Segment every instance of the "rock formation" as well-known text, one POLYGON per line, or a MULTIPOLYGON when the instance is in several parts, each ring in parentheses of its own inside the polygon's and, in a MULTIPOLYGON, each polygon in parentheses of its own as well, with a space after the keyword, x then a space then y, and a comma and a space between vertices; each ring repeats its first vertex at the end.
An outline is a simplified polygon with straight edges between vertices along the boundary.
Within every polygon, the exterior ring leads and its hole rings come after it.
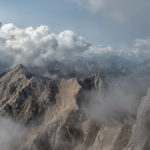
POLYGON ((80 79, 73 78, 67 79, 60 78, 55 80, 49 78, 36 76, 31 73, 22 65, 18 65, 9 72, 0 78, 0 110, 1 116, 14 118, 13 120, 22 124, 26 130, 20 143, 14 142, 18 145, 10 148, 13 150, 150 150, 150 121, 149 117, 150 103, 150 98, 149 94, 141 99, 138 107, 137 114, 134 116, 130 114, 125 114, 125 118, 121 113, 117 112, 123 118, 112 118, 114 119, 113 123, 106 124, 91 116, 88 105, 96 100, 89 98, 85 93, 89 93, 91 90, 98 91, 102 91, 108 88, 110 81, 108 80, 100 74, 96 74, 80 79))

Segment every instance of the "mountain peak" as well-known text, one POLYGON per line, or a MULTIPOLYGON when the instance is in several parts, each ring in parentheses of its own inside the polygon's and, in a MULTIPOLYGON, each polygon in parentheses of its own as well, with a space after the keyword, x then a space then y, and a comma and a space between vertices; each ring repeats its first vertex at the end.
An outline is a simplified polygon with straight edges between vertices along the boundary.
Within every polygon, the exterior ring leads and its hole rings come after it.
POLYGON ((28 69, 21 64, 17 65, 16 67, 12 68, 12 70, 8 73, 12 74, 17 73, 18 74, 22 74, 26 75, 27 78, 29 78, 33 75, 28 71, 28 69))
POLYGON ((28 72, 26 68, 21 64, 18 65, 11 69, 13 70, 10 71, 17 71, 21 70, 26 72, 27 71, 28 72))

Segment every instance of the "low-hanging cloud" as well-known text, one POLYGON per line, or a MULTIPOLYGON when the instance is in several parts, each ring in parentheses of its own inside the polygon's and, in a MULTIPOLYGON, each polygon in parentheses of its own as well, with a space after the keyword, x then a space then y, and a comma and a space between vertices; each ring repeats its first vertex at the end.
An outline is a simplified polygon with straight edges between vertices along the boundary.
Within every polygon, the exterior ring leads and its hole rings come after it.
POLYGON ((46 26, 42 25, 36 28, 30 27, 24 28, 26 29, 21 29, 12 24, 6 24, 1 27, 0 32, 0 60, 3 62, 10 64, 16 65, 21 63, 27 65, 43 65, 44 62, 50 59, 56 59, 60 60, 62 59, 69 58, 72 56, 76 56, 85 51, 90 47, 90 45, 84 38, 80 36, 76 36, 74 32, 69 30, 64 31, 58 34, 51 33, 49 28, 46 26))
POLYGON ((150 55, 150 39, 144 39, 146 40, 142 39, 138 39, 134 41, 134 45, 133 50, 134 54, 138 57, 142 57, 144 59, 148 59, 150 55))
POLYGON ((131 74, 128 76, 126 76, 118 78, 112 81, 109 86, 105 89, 93 90, 84 92, 83 95, 86 100, 85 102, 89 104, 87 106, 89 114, 92 118, 97 120, 103 123, 109 124, 114 123, 126 121, 127 117, 132 117, 134 118, 137 112, 137 109, 140 102, 141 97, 145 95, 146 94, 150 84, 150 80, 149 76, 142 76, 142 77, 137 74, 131 74))
POLYGON ((78 36, 72 31, 68 30, 61 32, 57 34, 52 33, 48 27, 42 25, 36 28, 30 27, 24 28, 24 29, 16 27, 14 24, 4 24, 0 29, 0 66, 6 66, 10 67, 14 66, 18 64, 22 64, 26 66, 44 66, 48 61, 56 60, 60 61, 66 59, 72 59, 78 56, 89 58, 95 56, 106 56, 108 57, 113 55, 114 56, 132 57, 148 59, 150 55, 150 39, 139 39, 135 40, 133 46, 128 50, 120 48, 114 48, 110 46, 105 46, 101 45, 97 46, 93 45, 87 41, 84 37, 78 36))
POLYGON ((25 128, 23 128, 20 124, 15 122, 11 119, 9 118, 5 118, 1 116, 0 117, 0 146, 2 150, 10 150, 14 148, 19 144, 20 144, 21 141, 22 143, 22 138, 25 132, 25 128))

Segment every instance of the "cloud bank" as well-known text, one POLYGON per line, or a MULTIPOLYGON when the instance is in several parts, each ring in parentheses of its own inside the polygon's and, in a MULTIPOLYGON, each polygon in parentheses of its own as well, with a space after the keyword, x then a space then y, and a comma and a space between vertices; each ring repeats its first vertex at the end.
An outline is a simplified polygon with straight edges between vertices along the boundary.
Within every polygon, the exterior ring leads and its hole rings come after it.
POLYGON ((12 120, 8 118, 7 119, 3 117, 0 116, 0 145, 1 149, 5 150, 9 150, 14 148, 19 144, 17 143, 21 143, 21 140, 24 133, 23 133, 25 130, 21 125, 16 123, 12 120))
POLYGON ((134 44, 133 51, 137 57, 149 58, 150 56, 150 39, 142 40, 144 39, 138 39, 134 41, 134 44))
POLYGON ((97 46, 90 44, 85 38, 81 36, 77 36, 74 32, 69 30, 63 31, 58 34, 52 33, 48 27, 42 25, 36 28, 30 27, 24 28, 24 29, 16 27, 14 24, 4 24, 0 29, 0 64, 4 64, 11 67, 18 64, 22 64, 26 66, 43 66, 47 62, 53 60, 57 60, 62 61, 60 60, 68 59, 72 60, 74 58, 78 56, 87 57, 85 58, 96 56, 110 56, 115 55, 120 56, 129 57, 149 58, 150 54, 150 39, 139 39, 135 40, 133 46, 128 50, 116 48, 112 48, 111 46, 102 46, 104 45, 97 46))
POLYGON ((58 34, 51 33, 49 28, 46 26, 42 25, 36 28, 30 27, 24 28, 26 29, 21 29, 12 24, 6 24, 1 27, 0 32, 0 60, 6 63, 10 64, 14 64, 14 65, 22 63, 23 64, 28 65, 32 64, 33 65, 43 65, 44 62, 50 59, 56 59, 60 60, 62 59, 69 58, 72 56, 76 56, 85 51, 90 47, 90 45, 84 38, 80 36, 76 36, 74 32, 72 31, 67 30, 62 32, 58 34))

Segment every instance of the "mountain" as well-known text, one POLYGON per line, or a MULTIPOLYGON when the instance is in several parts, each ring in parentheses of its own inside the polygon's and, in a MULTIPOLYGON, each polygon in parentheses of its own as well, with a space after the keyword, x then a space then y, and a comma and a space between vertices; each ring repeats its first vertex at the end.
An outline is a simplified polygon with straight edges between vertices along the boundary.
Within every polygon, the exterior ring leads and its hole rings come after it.
MULTIPOLYGON (((98 73, 84 77, 76 78, 75 77, 66 79, 60 77, 55 79, 39 76, 32 73, 28 69, 21 65, 18 65, 0 78, 0 114, 5 118, 11 117, 15 122, 21 124, 22 130, 25 129, 25 133, 22 135, 20 143, 16 138, 12 138, 11 143, 13 143, 10 148, 12 150, 149 150, 150 148, 149 142, 150 138, 149 114, 150 104, 150 97, 149 91, 145 97, 143 93, 135 96, 137 98, 134 102, 136 107, 135 112, 129 111, 123 107, 128 106, 123 100, 119 103, 122 96, 129 98, 129 94, 133 99, 133 94, 136 90, 138 86, 143 86, 139 83, 133 88, 128 90, 131 92, 127 92, 126 86, 124 85, 125 95, 117 94, 121 97, 115 101, 116 97, 113 96, 122 88, 118 83, 113 84, 104 74, 98 73), (112 98, 112 103, 107 99, 112 98), (116 93, 116 86, 119 87, 116 93), (100 98, 102 94, 102 101, 100 98)), ((120 82, 126 84, 121 78, 120 82)))
POLYGON ((86 77, 92 74, 97 73, 103 74, 104 76, 108 76, 108 74, 110 78, 116 76, 121 76, 126 75, 133 71, 137 66, 137 62, 132 60, 130 60, 120 57, 110 57, 106 58, 100 57, 93 57, 89 59, 67 60, 55 61, 57 60, 47 62, 47 64, 43 67, 29 67, 28 69, 36 74, 44 75, 48 77, 55 78, 62 78, 62 77, 67 79, 75 77, 75 78, 79 78, 86 77))

